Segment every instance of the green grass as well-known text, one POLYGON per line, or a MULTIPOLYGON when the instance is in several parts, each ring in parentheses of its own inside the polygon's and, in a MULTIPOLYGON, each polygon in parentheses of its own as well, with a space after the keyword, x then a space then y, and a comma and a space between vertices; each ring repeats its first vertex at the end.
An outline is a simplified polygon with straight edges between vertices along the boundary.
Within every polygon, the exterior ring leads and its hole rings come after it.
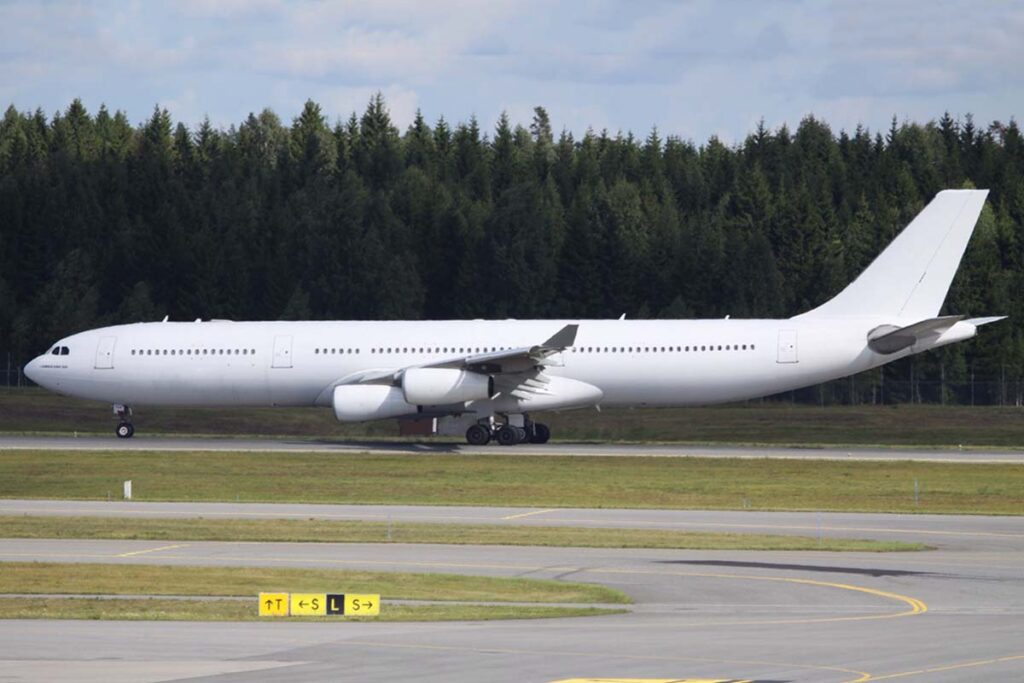
POLYGON ((567 547, 639 548, 722 550, 805 550, 883 552, 924 550, 927 546, 917 543, 777 535, 689 532, 666 530, 426 523, 394 523, 361 521, 250 519, 135 519, 97 517, 0 516, 0 535, 6 538, 55 538, 190 541, 332 542, 367 543, 391 542, 478 545, 521 545, 567 547))
POLYGON ((998 464, 709 458, 621 457, 526 457, 509 454, 477 456, 439 454, 407 455, 348 453, 150 452, 141 451, 77 452, 14 450, 0 452, 0 498, 104 499, 119 494, 123 480, 132 479, 134 496, 141 500, 350 503, 570 507, 864 511, 876 512, 1024 514, 1024 465, 998 464), (914 480, 919 484, 918 501, 914 497, 914 480))
MULTIPOLYGON (((717 407, 658 409, 613 409, 534 416, 551 425, 556 440, 634 441, 666 441, 700 443, 819 444, 876 444, 952 447, 963 446, 1024 448, 1024 421, 1017 407, 913 405, 883 406, 835 406, 823 407, 775 402, 754 402, 717 407)), ((136 411, 136 425, 141 434, 193 434, 360 438, 393 437, 397 432, 393 421, 342 426, 328 409, 210 409, 140 408, 136 411)), ((114 426, 109 405, 64 397, 35 388, 0 390, 0 432, 15 433, 42 432, 111 434, 114 426)))
POLYGON ((293 617, 274 619, 257 617, 255 601, 215 600, 201 601, 154 599, 41 598, 0 598, 0 619, 57 619, 222 621, 317 621, 321 622, 360 621, 406 622, 413 621, 469 621, 554 618, 593 616, 624 613, 622 609, 552 606, 452 605, 385 605, 378 617, 293 617))
POLYGON ((442 574, 318 569, 314 568, 291 569, 251 567, 160 566, 156 565, 78 563, 5 562, 0 565, 0 594, 132 595, 255 596, 260 592, 315 592, 380 594, 384 599, 580 604, 626 604, 630 599, 619 591, 597 585, 546 580, 442 574))

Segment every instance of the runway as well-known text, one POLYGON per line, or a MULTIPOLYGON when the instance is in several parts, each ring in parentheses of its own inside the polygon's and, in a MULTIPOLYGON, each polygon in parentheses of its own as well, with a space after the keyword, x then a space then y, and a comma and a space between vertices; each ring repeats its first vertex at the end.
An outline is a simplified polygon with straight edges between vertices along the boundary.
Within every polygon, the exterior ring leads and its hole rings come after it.
POLYGON ((712 511, 694 510, 541 508, 450 506, 291 504, 245 503, 30 500, 0 499, 0 515, 92 516, 134 518, 277 519, 357 520, 382 522, 480 524, 606 528, 660 529, 664 530, 836 537, 902 541, 913 540, 944 549, 971 551, 1016 549, 1024 552, 1024 518, 1014 517, 795 512, 712 511))
POLYGON ((168 680, 192 677, 213 681, 536 681, 541 683, 595 677, 841 682, 903 679, 929 681, 1018 680, 1024 675, 1024 518, 998 517, 665 511, 655 510, 566 510, 373 506, 122 503, 50 501, 0 501, 1 514, 75 514, 133 516, 305 517, 418 521, 707 529, 812 534, 819 525, 831 535, 918 540, 939 548, 933 552, 898 554, 794 552, 736 552, 381 544, 320 544, 0 539, 0 560, 369 569, 542 578, 601 583, 625 591, 635 602, 627 615, 583 619, 435 624, 338 623, 334 624, 0 621, 0 669, 9 680, 168 680))
POLYGON ((426 455, 435 454, 550 456, 597 456, 630 457, 638 456, 728 458, 776 458, 883 461, 903 460, 972 463, 1024 463, 1024 450, 999 450, 844 447, 838 448, 763 446, 710 446, 679 444, 616 444, 560 443, 506 447, 491 444, 478 448, 453 440, 449 442, 433 440, 421 443, 397 440, 363 441, 354 440, 161 437, 138 435, 130 439, 90 436, 0 436, 0 449, 84 450, 241 451, 273 453, 290 452, 370 452, 386 454, 426 455))

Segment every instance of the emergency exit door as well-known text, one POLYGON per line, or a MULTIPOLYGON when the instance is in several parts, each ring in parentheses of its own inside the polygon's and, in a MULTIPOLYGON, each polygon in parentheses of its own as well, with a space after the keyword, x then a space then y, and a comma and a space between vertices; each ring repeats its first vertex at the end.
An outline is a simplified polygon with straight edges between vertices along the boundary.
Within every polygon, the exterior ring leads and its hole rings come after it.
POLYGON ((777 363, 798 363, 797 330, 780 330, 778 337, 778 348, 777 363))

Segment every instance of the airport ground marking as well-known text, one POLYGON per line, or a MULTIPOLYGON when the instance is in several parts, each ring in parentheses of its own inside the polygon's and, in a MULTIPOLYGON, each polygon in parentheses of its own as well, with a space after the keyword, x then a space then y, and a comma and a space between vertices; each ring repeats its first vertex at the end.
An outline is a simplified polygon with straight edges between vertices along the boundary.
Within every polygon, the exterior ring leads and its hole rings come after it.
POLYGON ((176 544, 174 545, 170 545, 154 548, 147 549, 116 554, 115 557, 128 557, 157 552, 179 548, 189 547, 188 544, 176 544))
POLYGON ((713 658, 659 655, 648 655, 585 651, 538 650, 521 648, 505 648, 384 642, 357 639, 337 641, 336 646, 358 646, 388 649, 407 649, 428 651, 488 654, 500 654, 548 657, 579 657, 591 660, 598 658, 607 658, 631 661, 707 663, 729 665, 747 665, 775 667, 786 669, 799 669, 834 672, 840 674, 854 674, 862 677, 871 675, 866 672, 850 668, 831 665, 802 664, 764 660, 728 659, 713 658))
MULTIPOLYGON (((37 510, 0 506, 0 513, 34 516, 60 516, 55 513, 116 518, 120 516, 171 516, 189 519, 207 517, 278 519, 317 519, 378 520, 391 519, 397 521, 422 522, 422 520, 496 522, 494 517, 479 515, 441 514, 405 515, 391 513, 332 513, 245 511, 227 511, 207 510, 200 513, 191 513, 175 510, 118 509, 118 515, 109 515, 109 508, 56 508, 37 510)), ((635 520, 549 517, 544 520, 546 526, 581 524, 607 525, 601 528, 631 528, 648 526, 766 530, 819 531, 834 532, 916 534, 934 536, 1003 538, 1024 538, 1024 534, 1004 532, 976 531, 955 531, 909 528, 872 527, 801 524, 766 524, 657 520, 635 520)), ((568 508, 553 508, 500 517, 500 520, 510 520, 544 513, 565 512, 568 508)), ((684 509, 637 509, 642 512, 692 512, 684 509)), ((850 514, 830 511, 822 514, 850 514)), ((269 505, 290 505, 287 503, 272 503, 269 505)), ((211 501, 211 505, 225 504, 211 501)), ((54 502, 64 502, 57 498, 54 502)))
POLYGON ((803 624, 888 619, 918 615, 927 612, 927 605, 921 600, 908 596, 861 586, 792 577, 758 576, 739 574, 693 572, 667 572, 648 570, 641 570, 591 568, 579 570, 583 573, 642 575, 642 574, 686 576, 756 581, 766 581, 825 587, 867 594, 903 603, 910 609, 899 612, 869 615, 770 620, 730 621, 728 625, 756 625, 803 624))
POLYGON ((546 513, 555 512, 557 509, 542 509, 540 510, 536 510, 524 513, 515 514, 502 517, 501 520, 511 520, 523 518, 546 513))
POLYGON ((980 660, 974 660, 912 670, 894 673, 878 675, 865 674, 861 677, 847 683, 865 683, 911 677, 944 672, 1016 661, 1024 660, 1024 654, 980 660))

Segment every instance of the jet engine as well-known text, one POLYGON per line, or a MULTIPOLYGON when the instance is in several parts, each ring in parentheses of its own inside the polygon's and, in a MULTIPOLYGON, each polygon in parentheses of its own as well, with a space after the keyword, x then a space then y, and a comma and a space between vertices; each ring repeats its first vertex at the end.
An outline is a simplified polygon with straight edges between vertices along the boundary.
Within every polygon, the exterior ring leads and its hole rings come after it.
POLYGON ((394 417, 417 413, 417 407, 406 402, 400 389, 391 385, 358 384, 354 385, 343 385, 335 387, 333 393, 333 407, 336 418, 343 422, 360 422, 394 417))
POLYGON ((411 368, 403 373, 402 386, 405 402, 412 405, 443 405, 461 403, 466 401, 490 398, 494 392, 494 382, 490 376, 458 369, 434 368, 411 368))

